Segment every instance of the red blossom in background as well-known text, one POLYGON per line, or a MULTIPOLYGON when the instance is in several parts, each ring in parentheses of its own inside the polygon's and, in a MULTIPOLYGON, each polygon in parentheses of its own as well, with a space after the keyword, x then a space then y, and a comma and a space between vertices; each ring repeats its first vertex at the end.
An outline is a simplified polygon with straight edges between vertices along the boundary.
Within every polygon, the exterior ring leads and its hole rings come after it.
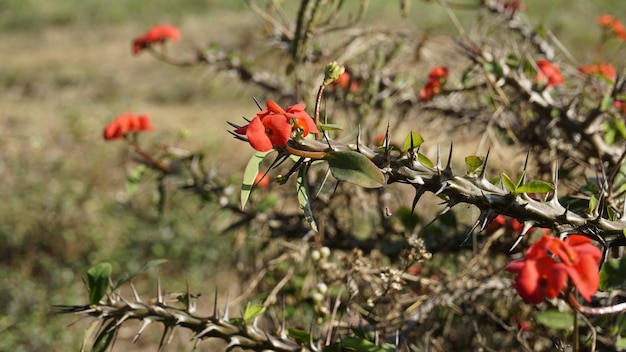
POLYGON ((514 286, 520 296, 527 301, 534 304, 538 304, 546 298, 552 299, 557 297, 563 289, 567 287, 568 279, 576 286, 580 294, 585 300, 590 301, 592 296, 596 293, 599 283, 599 277, 598 266, 602 256, 601 250, 591 244, 591 239, 581 235, 571 235, 564 241, 554 237, 544 235, 527 250, 523 259, 513 261, 507 265, 506 270, 516 274, 514 286))
POLYGON ((435 96, 441 92, 441 87, 445 82, 449 72, 447 68, 442 66, 434 67, 429 73, 428 83, 420 90, 419 95, 420 101, 425 102, 432 100, 435 96))
POLYGON ((264 152, 270 150, 275 147, 281 147, 285 145, 290 138, 294 129, 298 129, 302 131, 302 136, 306 136, 310 133, 319 133, 312 118, 305 111, 305 104, 296 104, 285 109, 281 107, 273 101, 269 100, 265 103, 267 108, 261 111, 252 119, 248 125, 237 128, 234 133, 246 136, 250 144, 255 150, 264 152))
POLYGON ((141 36, 133 40, 132 50, 134 55, 138 55, 141 51, 147 48, 156 43, 161 43, 167 40, 171 40, 176 41, 180 39, 180 33, 179 29, 172 25, 156 25, 147 32, 141 36))
POLYGON ((608 14, 604 14, 596 18, 596 22, 605 29, 612 31, 613 35, 614 35, 621 40, 626 42, 626 30, 622 22, 618 20, 614 17, 608 14))
POLYGON ((152 131, 153 129, 150 119, 147 115, 144 114, 137 116, 133 113, 126 113, 120 115, 114 120, 106 126, 103 134, 104 140, 118 139, 122 138, 125 134, 143 131, 152 131))
POLYGON ((339 86, 345 90, 348 90, 353 93, 354 92, 358 90, 359 84, 357 81, 353 80, 349 72, 345 71, 331 84, 339 86))
POLYGON ((585 74, 599 74, 605 77, 614 83, 616 76, 616 69, 611 64, 605 63, 599 63, 597 64, 591 64, 583 65, 578 68, 578 71, 585 74))
POLYGON ((613 106, 614 106, 617 108, 622 111, 622 113, 626 114, 626 102, 617 100, 613 102, 613 106))
POLYGON ((536 78, 536 82, 541 84, 545 84, 546 88, 556 85, 565 83, 559 68, 554 64, 547 60, 543 59, 536 62, 539 69, 536 78))

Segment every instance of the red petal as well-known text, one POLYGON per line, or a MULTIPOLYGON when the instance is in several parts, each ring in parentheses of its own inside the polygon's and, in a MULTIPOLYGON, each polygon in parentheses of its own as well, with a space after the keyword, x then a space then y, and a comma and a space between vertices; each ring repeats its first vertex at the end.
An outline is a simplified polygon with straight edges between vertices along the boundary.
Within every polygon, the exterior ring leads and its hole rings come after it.
POLYGON ((597 292, 599 284, 599 273, 597 263, 593 257, 587 256, 582 256, 574 269, 568 270, 573 283, 577 288, 582 297, 587 301, 591 301, 591 297, 597 292))
POLYGON ((254 118, 247 127, 246 131, 246 135, 248 138, 250 144, 255 150, 263 152, 271 150, 273 147, 272 142, 266 133, 265 127, 259 118, 254 118))
POLYGON ((275 102, 271 100, 267 100, 266 103, 267 109, 272 112, 278 114, 286 114, 286 112, 275 102))
POLYGON ((274 146, 284 146, 291 137, 292 128, 286 116, 282 115, 268 115, 263 119, 262 123, 265 128, 269 129, 270 133, 269 138, 274 146))
POLYGON ((567 283, 568 275, 567 267, 562 263, 554 263, 551 267, 548 272, 546 286, 546 296, 549 298, 556 298, 565 287, 567 283))
POLYGON ((153 131, 154 129, 151 123, 150 117, 144 114, 143 114, 138 117, 138 130, 141 131, 153 131))

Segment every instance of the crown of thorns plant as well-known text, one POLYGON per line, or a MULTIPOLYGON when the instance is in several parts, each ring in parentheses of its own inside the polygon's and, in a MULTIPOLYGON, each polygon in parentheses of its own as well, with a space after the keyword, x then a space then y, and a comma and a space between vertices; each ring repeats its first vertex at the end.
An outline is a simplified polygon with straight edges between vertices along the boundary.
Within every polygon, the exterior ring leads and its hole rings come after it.
MULTIPOLYGON (((600 336, 601 317, 626 311, 621 292, 626 264, 619 255, 626 244, 626 214, 625 123, 626 79, 609 63, 595 61, 573 69, 559 60, 552 43, 557 42, 563 56, 570 55, 553 36, 541 37, 524 22, 520 1, 484 1, 479 10, 492 16, 492 24, 505 29, 479 45, 460 26, 449 4, 440 2, 459 29, 460 37, 456 42, 465 59, 463 65, 420 68, 426 84, 408 84, 393 67, 410 36, 402 32, 357 30, 351 17, 345 24, 337 24, 342 2, 304 1, 293 27, 281 24, 272 7, 263 10, 250 1, 250 7, 265 18, 278 36, 275 40, 287 42, 291 57, 289 68, 300 85, 287 84, 287 78, 260 71, 232 52, 198 49, 191 60, 171 58, 165 50, 166 40, 179 40, 180 34, 176 27, 160 25, 133 41, 134 54, 145 50, 164 62, 180 66, 205 65, 218 72, 234 73, 243 82, 257 86, 273 97, 252 111, 244 124, 231 120, 231 134, 257 151, 246 166, 238 202, 233 200, 228 184, 199 166, 203 155, 169 147, 155 155, 141 148, 136 134, 153 128, 148 118, 142 115, 142 123, 131 123, 126 113, 105 128, 105 139, 127 138, 140 167, 128 180, 136 183, 148 169, 159 174, 159 209, 164 211, 165 188, 161 183, 172 173, 188 175, 179 188, 215 202, 239 218, 225 232, 264 227, 274 239, 281 235, 284 253, 274 252, 269 245, 258 254, 273 257, 250 281, 250 290, 272 291, 262 304, 248 304, 241 317, 232 318, 228 302, 220 314, 216 297, 212 316, 197 315, 196 298, 189 289, 167 298, 158 280, 156 299, 142 299, 131 282, 137 274, 160 262, 153 262, 113 286, 110 264, 97 265, 88 272, 89 305, 62 306, 59 311, 96 318, 88 332, 94 350, 104 350, 114 342, 122 324, 131 319, 142 322, 133 342, 155 321, 165 326, 159 346, 163 350, 179 327, 191 331, 196 342, 213 337, 226 342, 225 350, 237 348, 259 351, 375 351, 441 349, 442 341, 431 337, 432 331, 447 332, 440 322, 441 308, 453 313, 447 317, 469 317, 476 348, 498 343, 485 338, 490 331, 509 331, 498 347, 518 346, 529 351, 555 342, 527 326, 531 311, 512 307, 515 293, 534 305, 550 305, 573 312, 571 343, 577 351, 583 343, 593 350, 598 344, 615 347, 625 343, 623 338, 600 336), (465 170, 455 170, 453 161, 459 158, 451 141, 445 159, 439 145, 431 146, 418 131, 409 132, 400 144, 392 142, 398 129, 411 109, 430 114, 452 126, 461 126, 468 121, 528 149, 523 166, 515 176, 492 172, 489 149, 484 155, 462 155, 465 170), (439 220, 442 232, 449 230, 462 234, 458 249, 471 242, 473 256, 464 269, 441 280, 443 272, 427 273, 427 264, 445 246, 425 244, 424 235, 439 220), (292 292, 295 301, 306 301, 314 314, 309 327, 288 328, 284 296, 278 325, 270 329, 259 321, 276 302, 279 291, 310 289, 305 298, 292 292), (283 187, 295 186, 297 213, 276 210, 269 196, 258 202, 251 194, 261 181, 271 179, 283 187), (388 184, 413 190, 411 206, 397 209, 401 225, 391 219, 388 184), (337 46, 317 53, 314 34, 353 28, 354 33, 337 46), (441 201, 442 208, 420 227, 415 214, 426 193, 441 201), (446 217, 468 204, 479 210, 463 230, 445 225, 446 217), (345 222, 370 224, 371 239, 358 236, 345 222), (322 107, 340 101, 348 118, 336 119, 322 107), (507 244, 503 260, 487 258, 499 241, 507 244), (262 284, 270 271, 284 276, 272 288, 262 284), (505 219, 516 220, 515 238, 502 239, 509 227, 505 219), (349 63, 349 69, 335 61, 321 65, 319 57, 330 57, 349 63), (119 289, 127 284, 131 287, 133 299, 124 298, 119 289), (534 168, 549 180, 530 179, 530 167, 534 168), (434 161, 422 153, 423 149, 436 150, 434 161), (375 144, 374 129, 387 128, 375 144), (346 125, 357 125, 355 135, 350 136, 346 125), (525 48, 516 47, 511 41, 520 37, 525 48), (302 276, 304 284, 295 284, 293 278, 302 276), (380 117, 394 113, 397 119, 386 119, 380 117), (529 247, 521 255, 517 253, 522 245, 529 247), (510 48, 500 53, 502 42, 510 48), (532 235, 540 228, 541 238, 532 235)), ((596 19, 602 30, 599 48, 611 39, 623 40, 621 22, 606 15, 596 19)), ((554 329, 562 321, 542 313, 535 320, 554 329)), ((429 41, 425 35, 416 45, 420 48, 429 41)), ((612 326, 621 333, 620 320, 612 326)), ((357 15, 366 10, 362 2, 357 15)), ((278 193, 274 187, 265 194, 278 193)))

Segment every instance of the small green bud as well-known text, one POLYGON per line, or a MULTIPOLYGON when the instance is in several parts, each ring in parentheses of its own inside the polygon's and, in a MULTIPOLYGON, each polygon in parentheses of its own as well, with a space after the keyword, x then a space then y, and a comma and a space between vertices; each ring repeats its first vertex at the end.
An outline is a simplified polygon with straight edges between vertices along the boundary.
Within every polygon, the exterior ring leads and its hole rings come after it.
POLYGON ((326 65, 324 73, 324 79, 323 86, 327 86, 339 78, 345 71, 345 67, 341 65, 335 61, 334 61, 326 65))

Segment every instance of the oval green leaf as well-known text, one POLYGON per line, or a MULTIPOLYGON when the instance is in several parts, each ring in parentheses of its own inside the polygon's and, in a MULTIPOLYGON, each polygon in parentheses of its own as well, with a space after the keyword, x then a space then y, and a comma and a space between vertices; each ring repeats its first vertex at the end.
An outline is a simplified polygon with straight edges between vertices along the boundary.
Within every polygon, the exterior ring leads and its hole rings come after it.
POLYGON ((405 152, 411 149, 414 149, 421 145, 424 141, 422 137, 419 133, 415 132, 411 132, 405 139, 402 151, 405 152))
POLYGON ((574 319, 572 313, 560 312, 556 310, 549 310, 547 311, 539 312, 536 317, 539 322, 547 327, 557 329, 563 329, 573 327, 574 319))
POLYGON ((300 207, 304 214, 305 218, 315 232, 319 232, 318 231, 317 225, 311 209, 310 204, 309 190, 308 183, 306 179, 306 167, 302 167, 298 172, 298 176, 296 180, 296 185, 297 197, 300 207))
POLYGON ((467 169, 467 173, 470 174, 474 173, 477 169, 483 165, 484 159, 483 157, 473 156, 466 156, 465 161, 467 169))
POLYGON ((610 289, 623 289, 626 285, 626 257, 618 259, 608 259, 602 266, 600 273, 600 278, 599 289, 603 291, 610 289))
POLYGON ((329 164, 332 175, 337 179, 355 184, 365 188, 376 188, 383 187, 385 181, 384 176, 380 170, 371 160, 359 153, 354 151, 332 151, 327 153, 325 159, 329 164))
POLYGON ((550 192, 554 190, 554 186, 550 183, 543 181, 537 180, 535 181, 531 181, 523 185, 516 189, 516 193, 545 193, 550 192))
POLYGON ((509 176, 504 173, 503 172, 501 178, 506 188, 512 193, 516 193, 516 188, 509 176))
POLYGON ((244 209, 246 204, 248 200, 254 184, 254 181, 259 171, 262 162, 265 157, 269 152, 256 152, 249 161, 246 166, 244 173, 240 197, 241 204, 241 208, 244 209))
POLYGON ((107 263, 101 263, 87 270, 87 279, 89 291, 89 305, 97 304, 100 300, 106 293, 108 288, 110 275, 112 270, 111 264, 107 263))

